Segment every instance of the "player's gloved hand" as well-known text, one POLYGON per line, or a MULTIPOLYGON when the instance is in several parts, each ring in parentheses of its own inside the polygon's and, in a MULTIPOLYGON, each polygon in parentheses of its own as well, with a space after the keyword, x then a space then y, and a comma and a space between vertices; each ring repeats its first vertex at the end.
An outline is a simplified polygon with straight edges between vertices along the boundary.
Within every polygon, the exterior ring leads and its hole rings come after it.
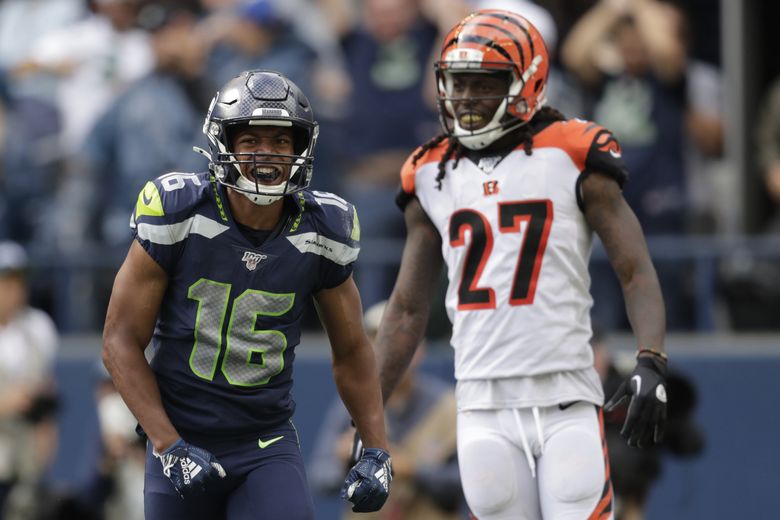
POLYGON ((388 452, 379 448, 366 448, 358 461, 348 473, 341 490, 340 497, 353 503, 352 512, 373 512, 381 509, 388 497, 392 475, 391 459, 388 452))
POLYGON ((620 433, 628 442, 629 446, 645 447, 662 441, 667 415, 666 373, 667 369, 665 360, 657 356, 643 356, 638 358, 636 367, 626 380, 622 382, 613 396, 604 407, 607 412, 611 411, 625 399, 631 397, 625 421, 620 433))
POLYGON ((164 475, 170 480, 182 498, 192 494, 204 492, 208 482, 225 477, 226 472, 213 454, 206 450, 190 444, 180 439, 160 454, 154 453, 161 463, 164 475))

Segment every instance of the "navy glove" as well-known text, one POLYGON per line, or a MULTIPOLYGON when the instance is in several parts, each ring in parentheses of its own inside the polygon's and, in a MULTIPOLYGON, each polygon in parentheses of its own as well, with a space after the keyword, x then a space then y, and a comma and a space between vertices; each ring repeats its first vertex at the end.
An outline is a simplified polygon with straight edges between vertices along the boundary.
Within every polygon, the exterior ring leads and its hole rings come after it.
POLYGON ((628 442, 629 446, 645 447, 662 441, 667 415, 666 373, 667 369, 665 360, 656 356, 644 356, 638 358, 636 367, 626 380, 622 382, 615 393, 604 408, 609 412, 619 405, 626 398, 630 397, 629 407, 625 421, 620 433, 628 442))
POLYGON ((391 460, 388 452, 379 448, 365 448, 359 461, 350 470, 341 489, 340 497, 353 503, 352 512, 373 512, 381 509, 388 497, 392 473, 391 460))
POLYGON ((164 475, 169 479, 182 498, 192 494, 204 492, 207 483, 218 478, 226 477, 226 472, 213 454, 206 450, 187 443, 182 439, 180 439, 160 454, 154 453, 161 463, 164 475))

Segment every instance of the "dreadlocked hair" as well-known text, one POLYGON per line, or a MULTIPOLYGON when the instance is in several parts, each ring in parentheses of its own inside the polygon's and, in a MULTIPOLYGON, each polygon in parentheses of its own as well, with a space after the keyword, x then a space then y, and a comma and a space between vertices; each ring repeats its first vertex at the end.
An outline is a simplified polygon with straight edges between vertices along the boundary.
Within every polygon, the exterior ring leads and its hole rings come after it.
MULTIPOLYGON (((422 145, 419 150, 412 158, 412 164, 416 165, 417 161, 425 155, 430 150, 436 147, 444 140, 448 138, 448 145, 443 155, 438 164, 438 174, 436 178, 437 188, 441 192, 442 186, 442 182, 446 174, 446 164, 454 155, 454 160, 453 169, 457 168, 459 161, 463 156, 465 151, 462 145, 455 138, 450 138, 445 134, 439 134, 422 145)), ((545 106, 538 110, 530 122, 537 123, 560 121, 567 119, 561 112, 554 108, 545 106)), ((532 155, 533 137, 534 133, 530 124, 524 124, 518 130, 518 138, 522 142, 524 151, 528 156, 532 155)))
POLYGON ((456 139, 449 139, 446 134, 439 134, 422 145, 419 151, 412 157, 412 164, 416 165, 417 161, 427 153, 431 149, 437 147, 443 140, 448 139, 448 144, 446 149, 441 159, 438 164, 438 174, 436 178, 437 188, 440 191, 442 187, 442 181, 446 173, 446 163, 454 156, 454 161, 453 168, 456 168, 460 159, 463 155, 463 148, 456 139))
MULTIPOLYGON (((544 106, 536 112, 529 123, 541 123, 559 121, 565 120, 566 118, 561 112, 554 108, 548 106, 544 106)), ((522 142, 524 151, 527 156, 532 156, 533 138, 534 133, 531 124, 525 124, 518 129, 518 139, 522 142)))

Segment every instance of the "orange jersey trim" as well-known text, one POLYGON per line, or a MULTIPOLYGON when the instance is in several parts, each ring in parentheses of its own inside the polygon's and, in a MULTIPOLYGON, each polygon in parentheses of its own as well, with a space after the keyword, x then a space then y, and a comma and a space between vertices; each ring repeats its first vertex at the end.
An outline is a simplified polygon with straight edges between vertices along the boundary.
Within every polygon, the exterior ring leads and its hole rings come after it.
POLYGON ((599 408, 598 415, 604 460, 605 468, 605 480, 601 498, 587 520, 608 520, 611 516, 613 512, 613 491, 611 483, 611 479, 608 452, 604 428, 604 424, 603 409, 599 408))
POLYGON ((552 123, 534 136, 533 148, 558 148, 567 153, 580 172, 585 170, 587 157, 594 140, 601 131, 606 129, 595 123, 576 119, 552 123))
POLYGON ((408 194, 413 195, 415 191, 415 183, 416 173, 419 168, 424 165, 433 162, 438 163, 443 157, 448 145, 448 139, 445 139, 435 147, 429 150, 413 164, 413 159, 422 147, 417 147, 408 158, 403 165, 400 172, 401 178, 401 186, 404 192, 408 194))

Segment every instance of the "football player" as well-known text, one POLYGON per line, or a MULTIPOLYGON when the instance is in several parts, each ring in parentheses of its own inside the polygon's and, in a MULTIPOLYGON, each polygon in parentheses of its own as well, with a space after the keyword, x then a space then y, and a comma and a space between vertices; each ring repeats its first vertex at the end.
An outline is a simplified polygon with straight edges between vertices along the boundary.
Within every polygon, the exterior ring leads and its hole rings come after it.
POLYGON ((620 192, 627 177, 618 144, 610 131, 590 121, 566 120, 557 110, 544 106, 549 57, 538 30, 522 16, 505 10, 480 10, 460 21, 446 36, 435 68, 443 133, 417 149, 402 168, 399 205, 403 208, 408 232, 401 268, 378 334, 380 373, 385 401, 405 369, 425 330, 430 303, 443 264, 449 278, 445 304, 453 326, 458 413, 458 457, 465 495, 470 509, 478 519, 612 518, 612 492, 602 426, 603 391, 592 363, 588 261, 594 232, 600 237, 621 283, 628 312, 639 347, 637 367, 609 405, 628 397, 631 401, 623 432, 630 445, 644 446, 660 439, 665 418, 665 312, 658 281, 637 219, 620 192))
POLYGON ((203 126, 211 151, 198 150, 210 159, 210 171, 202 173, 169 173, 147 183, 140 193, 130 223, 135 238, 116 277, 104 328, 103 359, 117 388, 149 439, 144 490, 146 519, 249 519, 260 518, 311 519, 314 513, 296 430, 291 421, 295 404, 290 394, 295 348, 300 341, 302 314, 313 296, 331 343, 335 383, 367 447, 345 481, 343 495, 359 511, 379 510, 388 495, 391 473, 383 420, 380 389, 373 353, 364 331, 360 299, 352 277, 352 265, 358 255, 360 231, 354 206, 334 194, 308 190, 318 129, 307 97, 290 80, 271 70, 246 71, 229 82, 214 96, 203 126), (148 363, 143 353, 151 339, 152 358, 148 363))

